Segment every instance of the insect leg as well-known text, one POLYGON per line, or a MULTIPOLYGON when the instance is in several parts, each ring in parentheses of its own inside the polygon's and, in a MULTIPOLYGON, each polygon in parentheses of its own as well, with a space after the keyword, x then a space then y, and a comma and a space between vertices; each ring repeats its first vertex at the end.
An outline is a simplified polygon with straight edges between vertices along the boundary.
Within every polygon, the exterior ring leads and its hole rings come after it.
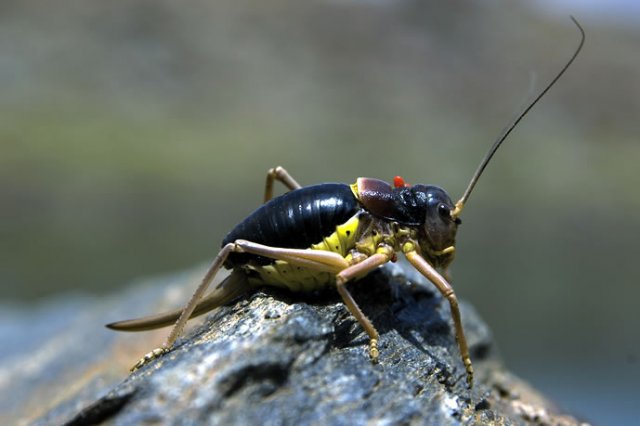
POLYGON ((358 306, 346 287, 346 282, 356 277, 365 275, 391 259, 394 251, 389 247, 381 247, 377 253, 356 264, 350 265, 340 254, 319 250, 278 248, 263 245, 244 240, 236 240, 235 243, 242 251, 284 261, 318 271, 327 271, 336 273, 336 283, 338 291, 349 311, 357 320, 370 337, 370 355, 373 361, 377 361, 378 355, 377 341, 379 337, 378 333, 370 321, 364 314, 358 306))
POLYGON ((266 257, 273 259, 285 261, 295 265, 318 271, 324 271, 337 273, 349 267, 349 263, 340 255, 336 253, 321 250, 303 249, 294 249, 273 247, 260 244, 245 240, 236 240, 235 243, 238 248, 237 251, 241 251, 266 257))
POLYGON ((169 351, 179 336, 182 332, 187 321, 191 316, 207 288, 217 273, 223 265, 228 256, 234 249, 234 244, 230 243, 225 245, 214 259, 198 287, 185 307, 178 318, 169 335, 161 346, 148 353, 135 364, 131 369, 132 372, 141 367, 148 362, 160 356, 169 351))
POLYGON ((336 273, 349 266, 348 262, 341 256, 336 253, 327 252, 318 250, 309 250, 278 248, 263 245, 244 240, 236 240, 235 242, 225 245, 213 261, 202 281, 181 313, 167 338, 161 347, 149 352, 134 365, 131 370, 133 371, 141 367, 150 361, 168 352, 182 332, 187 321, 198 306, 208 286, 222 266, 231 252, 246 252, 274 259, 285 261, 314 270, 336 273))
POLYGON ((336 279, 337 289, 349 311, 357 320, 369 336, 370 340, 369 345, 369 353, 373 362, 377 362, 379 352, 377 345, 379 338, 379 334, 371 322, 361 310, 346 287, 346 282, 356 277, 364 275, 370 272, 389 261, 393 255, 393 250, 386 250, 383 252, 379 252, 354 265, 348 267, 337 274, 336 279))
POLYGON ((283 167, 279 166, 268 170, 266 180, 265 186, 264 201, 265 203, 270 200, 273 196, 273 187, 274 179, 284 184, 289 190, 293 190, 301 188, 301 185, 294 179, 291 176, 283 167))
POLYGON ((434 284, 441 293, 449 302, 456 332, 456 338, 467 375, 467 383, 470 389, 473 385, 473 370, 467 344, 462 325, 457 299, 453 289, 449 283, 421 256, 412 248, 404 252, 408 260, 417 270, 434 284))

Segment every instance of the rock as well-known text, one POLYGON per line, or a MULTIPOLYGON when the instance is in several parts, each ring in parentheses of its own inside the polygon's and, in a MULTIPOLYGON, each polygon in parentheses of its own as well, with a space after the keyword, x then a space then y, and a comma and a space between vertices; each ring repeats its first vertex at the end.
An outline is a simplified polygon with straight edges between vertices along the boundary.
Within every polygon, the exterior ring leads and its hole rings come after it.
POLYGON ((193 424, 337 424, 430 424, 437 425, 498 424, 575 425, 581 422, 564 413, 528 385, 506 370, 498 358, 490 331, 470 306, 461 302, 462 315, 476 374, 476 384, 471 391, 466 388, 465 374, 453 333, 448 306, 431 285, 406 265, 390 264, 360 281, 349 285, 355 298, 381 334, 379 364, 369 362, 367 337, 334 292, 311 295, 297 295, 267 288, 209 314, 204 323, 188 332, 171 352, 127 376, 128 368, 144 353, 157 346, 167 331, 123 335, 103 329, 103 323, 174 307, 188 298, 183 282, 196 282, 199 271, 149 283, 107 300, 75 301, 71 310, 67 301, 53 303, 23 323, 25 337, 33 321, 49 323, 62 312, 62 317, 45 338, 42 334, 30 352, 0 358, 0 390, 11 395, 1 408, 13 403, 13 410, 0 418, 3 424, 24 421, 37 425, 62 424, 83 425, 107 422, 124 425, 147 423, 193 424))

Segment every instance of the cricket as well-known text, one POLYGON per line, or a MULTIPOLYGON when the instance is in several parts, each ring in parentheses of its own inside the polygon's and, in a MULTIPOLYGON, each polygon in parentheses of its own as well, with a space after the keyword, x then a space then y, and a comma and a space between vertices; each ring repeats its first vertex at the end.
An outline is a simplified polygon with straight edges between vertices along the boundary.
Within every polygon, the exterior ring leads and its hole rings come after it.
POLYGON ((210 265, 200 284, 184 308, 156 315, 108 324, 108 328, 121 331, 142 331, 174 325, 162 346, 149 352, 132 367, 132 372, 170 351, 181 334, 188 320, 232 301, 262 286, 277 286, 296 292, 311 292, 329 287, 336 289, 346 307, 369 337, 368 353, 372 362, 377 362, 379 335, 372 322, 366 317, 345 284, 363 277, 385 263, 396 260, 400 252, 414 268, 431 282, 448 302, 454 326, 456 340, 465 370, 468 388, 473 386, 473 369, 456 296, 450 283, 448 269, 455 256, 455 238, 461 222, 460 216, 476 184, 496 152, 512 131, 531 109, 556 83, 576 59, 584 44, 585 32, 576 19, 570 17, 580 33, 579 44, 569 59, 555 76, 502 131, 478 166, 461 198, 455 204, 447 193, 438 186, 419 184, 410 185, 397 175, 391 183, 373 178, 359 177, 354 184, 326 183, 303 187, 282 167, 271 168, 267 174, 263 204, 231 230, 222 241, 221 249, 210 265), (222 267, 231 270, 231 274, 206 295, 206 290, 222 267), (277 180, 290 191, 273 198, 273 188, 277 180))

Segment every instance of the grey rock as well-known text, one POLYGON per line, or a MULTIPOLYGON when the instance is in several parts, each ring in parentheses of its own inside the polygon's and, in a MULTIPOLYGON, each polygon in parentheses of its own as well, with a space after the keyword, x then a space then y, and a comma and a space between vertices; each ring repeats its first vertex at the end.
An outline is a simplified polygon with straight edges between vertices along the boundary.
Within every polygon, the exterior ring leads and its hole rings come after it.
POLYGON ((47 322, 47 318, 62 311, 58 324, 30 353, 0 357, 0 390, 16 396, 9 401, 16 406, 0 420, 17 423, 86 425, 106 422, 117 425, 143 424, 280 425, 308 425, 412 424, 421 425, 519 424, 580 425, 523 382, 504 369, 498 357, 490 331, 470 306, 461 302, 462 313, 476 373, 476 385, 469 391, 452 328, 448 306, 432 286, 405 265, 391 264, 349 286, 353 295, 380 332, 380 363, 370 363, 366 336, 334 292, 301 296, 268 288, 212 312, 203 323, 188 332, 171 352, 127 376, 126 370, 141 354, 157 346, 166 331, 136 334, 119 334, 103 329, 102 324, 141 312, 144 307, 159 310, 188 297, 175 290, 200 273, 196 272, 174 276, 132 289, 125 294, 107 300, 75 302, 75 311, 63 302, 45 309, 35 320, 47 322), (36 372, 20 383, 20 371, 28 365, 37 365, 36 372), (7 386, 9 375, 19 382, 15 387, 7 386))

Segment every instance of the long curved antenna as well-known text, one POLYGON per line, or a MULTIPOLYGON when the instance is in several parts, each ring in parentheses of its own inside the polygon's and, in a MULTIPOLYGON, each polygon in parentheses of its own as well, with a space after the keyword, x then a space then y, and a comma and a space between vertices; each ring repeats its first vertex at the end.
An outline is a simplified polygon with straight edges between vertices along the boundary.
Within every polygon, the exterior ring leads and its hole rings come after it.
POLYGON ((483 172, 497 150, 512 131, 537 102, 544 96, 566 71, 574 61, 580 52, 585 42, 585 33, 583 28, 572 15, 570 18, 580 31, 581 38, 578 46, 569 60, 554 78, 520 114, 506 127, 503 130, 482 161, 476 171, 463 195, 457 203, 451 213, 452 218, 457 218, 461 213, 472 191, 483 172))

